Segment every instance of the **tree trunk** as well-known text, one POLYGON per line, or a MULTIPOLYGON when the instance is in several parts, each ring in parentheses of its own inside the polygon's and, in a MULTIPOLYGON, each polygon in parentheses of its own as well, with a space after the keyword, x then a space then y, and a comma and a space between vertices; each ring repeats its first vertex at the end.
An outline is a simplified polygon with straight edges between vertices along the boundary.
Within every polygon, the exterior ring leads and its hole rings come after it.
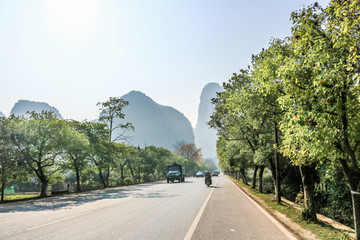
POLYGON ((134 180, 134 182, 135 184, 137 179, 133 171, 131 164, 129 164, 130 172, 134 180))
POLYGON ((357 191, 352 190, 351 192, 352 198, 353 212, 354 222, 356 237, 357 240, 360 240, 360 193, 357 191))
POLYGON ((125 180, 124 173, 124 165, 121 165, 120 168, 121 181, 121 185, 124 185, 124 178, 125 180))
POLYGON ((77 186, 77 192, 81 192, 80 181, 80 172, 78 167, 75 167, 76 174, 77 186))
POLYGON ((4 200, 4 196, 5 186, 3 183, 1 186, 1 202, 5 201, 4 200))
POLYGON ((260 166, 259 179, 259 192, 262 193, 263 191, 263 174, 265 166, 263 165, 260 166))
POLYGON ((101 182, 102 183, 104 188, 106 188, 106 183, 103 177, 103 175, 100 167, 98 167, 99 171, 99 174, 101 182))
POLYGON ((345 175, 351 192, 352 198, 353 215, 354 223, 356 238, 358 240, 360 240, 360 183, 359 174, 355 171, 349 168, 349 167, 346 162, 342 159, 340 161, 342 165, 343 169, 345 175))
POLYGON ((110 171, 110 166, 108 166, 107 169, 106 183, 107 186, 109 186, 110 171))
MULTIPOLYGON (((48 182, 49 182, 43 170, 43 168, 40 160, 38 161, 36 161, 37 168, 35 168, 33 169, 38 177, 42 184, 41 190, 40 197, 46 197, 47 195, 47 190, 48 182)), ((41 159, 41 154, 39 154, 39 159, 41 159)))
POLYGON ((243 168, 241 169, 240 170, 240 171, 243 183, 246 185, 248 185, 247 178, 246 179, 245 169, 243 168))
POLYGON ((254 174, 253 175, 252 188, 255 189, 256 187, 256 181, 257 173, 259 166, 255 165, 254 174))
POLYGON ((4 200, 4 194, 6 182, 5 177, 5 170, 3 166, 2 170, 2 174, 1 185, 1 202, 5 201, 4 200))
POLYGON ((270 165, 272 178, 275 192, 275 196, 277 196, 277 192, 280 190, 277 188, 276 179, 276 169, 275 164, 272 158, 269 158, 269 163, 270 165))
POLYGON ((40 197, 45 197, 47 196, 47 192, 48 180, 44 179, 41 180, 42 184, 41 190, 40 197))
POLYGON ((138 165, 138 182, 140 185, 141 181, 141 173, 140 162, 138 165))
POLYGON ((304 206, 302 210, 302 216, 304 220, 316 221, 317 220, 315 208, 314 195, 314 182, 313 177, 315 173, 315 168, 311 166, 299 166, 303 186, 304 196, 304 206))

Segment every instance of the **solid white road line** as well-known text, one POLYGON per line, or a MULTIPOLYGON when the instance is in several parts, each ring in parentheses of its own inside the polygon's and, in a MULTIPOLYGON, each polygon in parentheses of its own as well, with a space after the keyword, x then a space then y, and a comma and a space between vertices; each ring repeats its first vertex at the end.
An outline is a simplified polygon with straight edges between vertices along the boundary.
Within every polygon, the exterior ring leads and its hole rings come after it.
POLYGON ((66 218, 51 222, 45 224, 30 228, 29 228, 25 230, 29 231, 37 229, 50 225, 61 222, 75 218, 80 216, 85 215, 91 212, 92 211, 87 211, 89 212, 86 212, 79 214, 66 218))
POLYGON ((200 209, 195 219, 183 240, 191 240, 192 237, 199 222, 209 200, 214 190, 219 179, 220 178, 218 178, 213 188, 209 194, 207 198, 200 209))
POLYGON ((251 198, 239 187, 230 179, 228 178, 238 190, 242 193, 252 202, 253 202, 256 207, 270 220, 291 240, 298 240, 298 238, 296 237, 288 230, 281 224, 280 224, 278 220, 277 220, 265 210, 255 201, 251 198))

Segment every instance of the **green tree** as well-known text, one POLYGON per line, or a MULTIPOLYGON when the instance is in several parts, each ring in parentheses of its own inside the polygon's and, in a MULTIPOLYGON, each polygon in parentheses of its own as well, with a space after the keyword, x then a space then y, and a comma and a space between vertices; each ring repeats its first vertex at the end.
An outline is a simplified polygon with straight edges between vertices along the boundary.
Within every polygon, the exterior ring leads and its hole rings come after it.
POLYGON ((248 184, 247 177, 245 171, 251 163, 248 159, 252 157, 252 152, 246 146, 242 144, 238 141, 228 141, 221 137, 219 137, 217 144, 218 148, 217 149, 217 154, 219 158, 219 162, 221 167, 227 171, 231 172, 235 172, 235 178, 242 180, 244 184, 248 184))
POLYGON ((142 154, 143 165, 142 166, 142 172, 144 175, 143 177, 144 181, 148 181, 155 180, 150 178, 151 174, 154 178, 156 174, 156 165, 157 167, 159 157, 158 150, 155 146, 151 145, 152 146, 146 146, 142 154))
POLYGON ((23 177, 26 172, 24 166, 22 165, 18 155, 16 149, 11 140, 13 133, 17 127, 17 123, 18 119, 14 116, 10 118, 0 117, 0 166, 1 188, 1 201, 4 201, 4 194, 5 188, 9 186, 9 185, 16 177, 19 178, 23 177))
POLYGON ((134 126, 130 123, 121 123, 120 120, 125 118, 125 114, 122 112, 124 107, 128 106, 129 102, 123 99, 116 97, 111 97, 105 102, 98 102, 96 106, 100 106, 100 114, 99 121, 106 124, 109 134, 109 141, 116 141, 125 140, 129 137, 125 134, 127 130, 134 130, 134 126), (119 130, 121 132, 115 132, 119 130))
POLYGON ((61 138, 60 133, 64 125, 62 120, 57 119, 55 115, 51 112, 44 111, 40 113, 31 112, 31 119, 22 119, 18 126, 17 132, 13 137, 14 143, 21 156, 22 159, 35 174, 42 184, 40 197, 45 197, 47 194, 47 189, 50 179, 56 172, 60 170, 59 165, 57 162, 60 161, 59 156, 63 151, 60 147, 59 140, 61 138))
MULTIPOLYGON (((272 95, 264 93, 259 87, 260 83, 254 80, 251 69, 242 69, 239 74, 234 74, 228 83, 224 83, 224 91, 218 94, 217 98, 212 99, 215 106, 215 111, 212 115, 209 124, 211 127, 217 129, 219 135, 228 141, 240 141, 242 145, 246 145, 250 152, 247 166, 253 166, 254 170, 253 181, 252 185, 255 189, 258 169, 260 169, 260 180, 262 180, 262 176, 265 165, 270 164, 274 178, 276 179, 275 165, 272 157, 268 157, 267 161, 254 161, 254 155, 266 146, 270 145, 273 150, 270 138, 272 135, 272 129, 274 118, 274 102, 276 101, 272 95)), ((262 181, 259 186, 262 191, 262 181)), ((276 194, 279 192, 276 187, 276 194)))
POLYGON ((141 173, 142 157, 142 152, 143 150, 139 147, 132 146, 128 146, 129 160, 128 163, 129 168, 130 172, 131 175, 134 180, 135 183, 140 183, 141 181, 141 173))
POLYGON ((115 153, 114 151, 115 157, 114 155, 115 167, 116 169, 120 170, 120 184, 123 185, 125 184, 125 173, 124 175, 125 168, 128 163, 130 159, 130 155, 132 154, 129 147, 128 147, 123 143, 114 143, 115 147, 115 153))
POLYGON ((96 167, 99 173, 100 182, 105 189, 108 185, 107 177, 106 179, 103 174, 104 170, 110 169, 111 162, 113 161, 112 156, 114 149, 114 145, 110 142, 108 137, 109 135, 107 127, 104 123, 96 123, 86 122, 81 125, 82 127, 81 132, 85 134, 90 144, 89 149, 89 158, 93 163, 96 167))
MULTIPOLYGON (((129 136, 125 135, 128 130, 134 130, 133 124, 129 123, 122 123, 121 120, 125 118, 125 114, 122 112, 124 107, 125 107, 130 103, 123 99, 116 97, 111 97, 105 102, 98 102, 97 104, 100 108, 100 114, 99 121, 105 124, 108 130, 109 136, 109 142, 115 141, 113 142, 120 141, 125 141, 129 139, 129 136)), ((110 166, 109 164, 107 169, 106 182, 109 186, 110 170, 110 166)))
MULTIPOLYGON (((158 175, 158 179, 164 179, 166 175, 167 169, 167 165, 168 165, 173 162, 172 161, 171 159, 174 154, 170 151, 169 150, 164 148, 158 147, 157 150, 157 161, 156 170, 158 175)), ((192 170, 194 166, 189 166, 185 165, 185 171, 188 171, 190 174, 191 168, 192 170)))
POLYGON ((72 121, 65 126, 62 132, 62 144, 66 157, 67 161, 66 165, 75 171, 77 185, 76 186, 77 192, 81 192, 81 173, 84 168, 88 165, 88 159, 90 152, 90 145, 89 141, 86 136, 83 132, 84 127, 82 123, 76 121, 72 121))
POLYGON ((360 2, 355 0, 343 1, 333 0, 325 10, 316 4, 292 14, 292 19, 294 23, 291 45, 294 53, 280 69, 280 73, 284 82, 286 93, 279 101, 287 112, 281 125, 288 146, 284 152, 295 159, 299 165, 320 164, 327 161, 336 166, 341 166, 352 194, 355 230, 357 235, 357 239, 360 239, 360 194, 360 175, 359 146, 360 126, 359 117, 360 111, 359 96, 359 61, 360 57, 359 38, 359 29, 360 23, 359 12, 360 2), (298 143, 291 148, 290 143, 298 143))
POLYGON ((283 177, 283 173, 289 165, 289 161, 280 154, 279 148, 282 143, 282 133, 278 128, 279 123, 283 117, 285 112, 277 100, 285 94, 283 82, 278 73, 280 67, 286 63, 287 56, 291 55, 291 50, 288 42, 278 39, 271 39, 268 49, 264 49, 257 55, 252 55, 252 80, 258 94, 258 98, 261 99, 261 103, 258 108, 263 112, 267 112, 267 136, 266 145, 270 144, 273 147, 274 155, 268 159, 272 172, 275 189, 275 196, 278 203, 281 201, 281 185, 283 177), (272 141, 270 136, 273 136, 272 141))

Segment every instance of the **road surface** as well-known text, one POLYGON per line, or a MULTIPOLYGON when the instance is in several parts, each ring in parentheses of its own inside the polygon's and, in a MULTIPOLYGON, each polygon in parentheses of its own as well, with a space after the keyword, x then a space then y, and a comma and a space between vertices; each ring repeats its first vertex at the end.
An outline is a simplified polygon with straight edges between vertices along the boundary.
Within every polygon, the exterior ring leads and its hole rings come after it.
POLYGON ((162 182, 102 190, 89 193, 75 194, 30 201, 0 205, 0 239, 85 239, 128 239, 166 240, 229 239, 294 239, 291 235, 269 217, 240 191, 226 176, 213 177, 213 187, 205 187, 203 178, 187 178, 185 183, 170 183, 162 182))

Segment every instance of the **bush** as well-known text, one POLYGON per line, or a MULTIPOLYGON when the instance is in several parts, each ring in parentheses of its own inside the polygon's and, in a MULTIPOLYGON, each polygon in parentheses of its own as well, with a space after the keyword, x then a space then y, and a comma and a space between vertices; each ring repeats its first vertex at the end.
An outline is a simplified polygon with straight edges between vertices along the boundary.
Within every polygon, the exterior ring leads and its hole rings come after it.
POLYGON ((134 183, 132 179, 127 177, 124 179, 124 184, 126 185, 130 185, 134 183))
POLYGON ((300 175, 299 168, 295 166, 289 166, 286 170, 286 174, 283 179, 281 187, 282 196, 291 201, 295 201, 296 198, 299 192, 301 191, 302 187, 301 177, 300 175))
POLYGON ((323 167, 319 170, 321 182, 322 183, 315 186, 315 200, 316 206, 320 213, 341 223, 350 227, 354 227, 353 222, 353 216, 351 194, 349 189, 345 182, 346 182, 345 177, 342 172, 335 169, 331 167, 327 166, 328 167, 323 167))

